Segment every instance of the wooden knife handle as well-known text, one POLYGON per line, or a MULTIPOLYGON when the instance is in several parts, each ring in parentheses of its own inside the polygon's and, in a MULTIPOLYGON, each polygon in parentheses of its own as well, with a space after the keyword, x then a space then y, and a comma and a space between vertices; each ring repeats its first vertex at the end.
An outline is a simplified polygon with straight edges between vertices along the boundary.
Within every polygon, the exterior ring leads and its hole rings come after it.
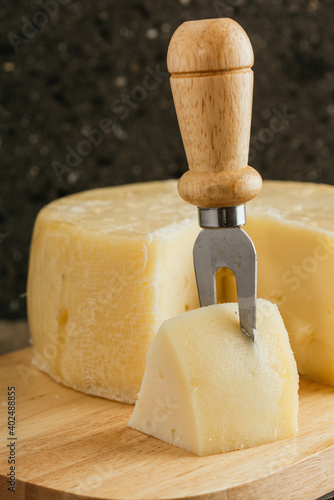
POLYGON ((262 184, 261 175, 251 167, 247 165, 250 134, 253 85, 253 73, 251 69, 254 60, 252 47, 248 37, 240 25, 228 18, 185 22, 174 33, 169 46, 167 59, 168 69, 171 74, 171 87, 181 133, 190 170, 183 175, 179 181, 178 188, 180 196, 186 201, 199 207, 206 208, 225 207, 241 205, 255 197, 260 191, 262 184))

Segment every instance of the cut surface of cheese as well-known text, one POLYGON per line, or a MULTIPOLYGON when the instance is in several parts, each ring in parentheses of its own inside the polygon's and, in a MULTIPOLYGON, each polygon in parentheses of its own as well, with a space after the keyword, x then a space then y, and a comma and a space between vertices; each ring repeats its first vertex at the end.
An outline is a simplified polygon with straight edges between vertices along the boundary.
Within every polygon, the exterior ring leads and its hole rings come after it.
POLYGON ((202 456, 255 446, 285 438, 294 434, 298 427, 298 373, 286 330, 277 306, 268 301, 257 299, 258 316, 255 343, 240 331, 237 303, 221 304, 200 308, 165 321, 160 328, 148 352, 145 372, 142 384, 129 426, 202 456))
POLYGON ((55 379, 70 387, 92 394, 130 403, 135 401, 144 373, 146 353, 158 328, 164 320, 198 306, 198 301, 192 259, 192 249, 198 230, 196 211, 177 196, 176 181, 163 181, 92 190, 56 200, 41 210, 36 221, 31 245, 27 295, 29 324, 35 351, 34 363, 55 379))
MULTIPOLYGON (((290 337, 290 343, 296 359, 299 373, 317 382, 334 385, 334 187, 309 183, 277 181, 265 181, 262 191, 257 198, 247 204, 247 222, 244 228, 254 242, 258 258, 258 296, 277 303, 290 337)), ((218 286, 222 292, 221 301, 236 301, 235 287, 230 276, 218 286)))

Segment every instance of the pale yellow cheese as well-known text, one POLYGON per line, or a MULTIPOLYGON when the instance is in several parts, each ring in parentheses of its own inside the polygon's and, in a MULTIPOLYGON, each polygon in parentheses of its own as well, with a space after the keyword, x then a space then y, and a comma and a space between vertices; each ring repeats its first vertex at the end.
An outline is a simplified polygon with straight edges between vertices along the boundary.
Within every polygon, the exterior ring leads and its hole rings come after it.
MULTIPOLYGON (((195 238, 199 231, 196 208, 183 202, 177 194, 176 180, 93 190, 60 199, 45 207, 37 218, 31 248, 28 287, 28 317, 35 350, 34 363, 54 378, 69 386, 93 394, 134 403, 144 372, 146 353, 162 321, 198 306, 192 259, 192 249, 195 238)), ((258 296, 277 302, 288 331, 300 373, 318 381, 334 385, 334 187, 305 183, 265 181, 262 192, 247 205, 247 223, 245 227, 254 241, 258 255, 258 296)), ((218 281, 218 294, 221 300, 235 302, 236 297, 230 277, 222 279, 219 272, 218 281)))
MULTIPOLYGON (((334 386, 334 187, 309 183, 266 181, 262 191, 257 198, 247 204, 247 221, 245 229, 251 237, 256 247, 258 258, 258 296, 265 298, 277 303, 290 337, 290 342, 296 359, 299 372, 313 380, 334 386)), ((236 294, 232 281, 228 278, 222 300, 236 301, 236 294)))
POLYGON ((55 379, 66 385, 85 392, 125 402, 133 403, 139 390, 145 367, 145 355, 161 323, 166 319, 198 306, 198 302, 192 260, 192 249, 198 230, 196 210, 178 197, 175 180, 93 190, 63 198, 46 206, 39 214, 35 224, 31 248, 28 284, 28 318, 35 351, 34 363, 55 379))
POLYGON ((161 326, 148 352, 145 372, 138 400, 129 423, 131 427, 202 456, 255 446, 289 437, 297 431, 298 401, 298 373, 286 330, 277 306, 268 301, 258 299, 257 304, 258 313, 257 330, 254 342, 240 331, 237 303, 220 304, 197 309, 166 321, 161 326))

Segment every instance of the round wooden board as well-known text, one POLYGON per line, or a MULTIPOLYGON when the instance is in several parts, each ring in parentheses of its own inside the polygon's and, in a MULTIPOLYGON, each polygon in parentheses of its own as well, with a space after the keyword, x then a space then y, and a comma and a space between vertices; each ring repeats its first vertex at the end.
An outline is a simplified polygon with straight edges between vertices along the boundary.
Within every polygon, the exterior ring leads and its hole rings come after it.
POLYGON ((200 457, 129 428, 127 424, 132 411, 132 406, 82 394, 58 384, 31 366, 32 350, 28 348, 0 357, 1 402, 0 411, 1 444, 0 455, 0 500, 72 500, 81 498, 110 500, 191 499, 211 500, 226 499, 280 499, 312 500, 334 490, 334 389, 304 380, 300 380, 300 432, 290 439, 254 448, 207 457, 200 457), (15 386, 16 398, 16 490, 15 495, 7 489, 8 457, 8 428, 7 387, 15 386))

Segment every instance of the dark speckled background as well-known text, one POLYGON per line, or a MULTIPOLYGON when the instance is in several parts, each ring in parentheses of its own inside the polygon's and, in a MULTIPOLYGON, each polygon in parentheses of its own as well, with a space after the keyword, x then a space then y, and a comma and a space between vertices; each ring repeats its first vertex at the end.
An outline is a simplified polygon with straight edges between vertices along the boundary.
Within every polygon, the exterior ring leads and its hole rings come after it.
POLYGON ((25 291, 29 245, 34 219, 39 209, 53 199, 89 188, 181 176, 187 167, 170 91, 165 62, 169 39, 179 24, 186 20, 224 16, 232 17, 242 25, 249 35, 255 52, 255 85, 250 162, 265 178, 334 183, 333 155, 334 143, 334 4, 331 0, 285 1, 225 0, 213 1, 177 0, 135 1, 41 0, 37 2, 17 0, 0 4, 1 35, 0 44, 1 70, 0 100, 1 138, 0 161, 1 174, 0 227, 0 318, 21 318, 25 316, 25 291), (94 145, 85 149, 84 136, 100 126, 101 121, 109 130, 104 134, 93 132, 94 145), (274 132, 271 127, 273 116, 281 116, 282 130, 274 132), (66 154, 78 148, 81 156, 71 156, 72 165, 66 164, 66 154))

